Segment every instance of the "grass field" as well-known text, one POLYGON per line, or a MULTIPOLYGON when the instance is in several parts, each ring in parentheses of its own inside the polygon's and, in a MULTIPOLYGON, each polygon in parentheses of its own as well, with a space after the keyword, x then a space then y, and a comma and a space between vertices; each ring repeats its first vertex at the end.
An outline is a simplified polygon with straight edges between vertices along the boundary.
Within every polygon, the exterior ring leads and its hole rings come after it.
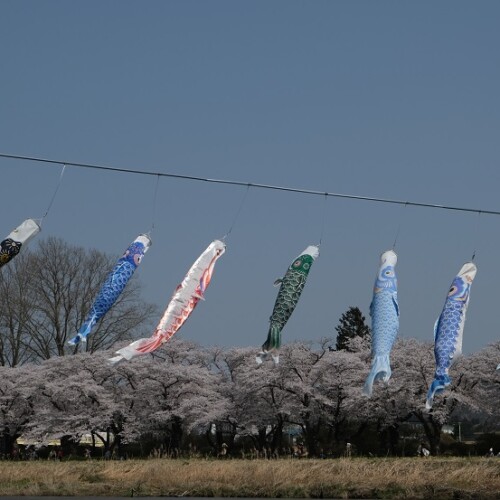
POLYGON ((422 458, 351 458, 328 460, 181 460, 160 459, 117 461, 65 461, 0 462, 0 495, 45 495, 76 496, 84 495, 113 496, 220 496, 247 497, 330 498, 377 498, 487 499, 500 498, 500 459, 422 458))

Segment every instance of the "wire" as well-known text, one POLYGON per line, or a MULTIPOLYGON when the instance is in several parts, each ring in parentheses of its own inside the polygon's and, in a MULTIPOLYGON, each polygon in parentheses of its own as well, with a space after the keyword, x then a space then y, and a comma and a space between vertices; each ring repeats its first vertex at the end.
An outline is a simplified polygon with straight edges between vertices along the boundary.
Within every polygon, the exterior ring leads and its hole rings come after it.
POLYGON ((324 192, 324 196, 323 217, 322 220, 321 230, 319 242, 319 247, 320 245, 321 247, 324 234, 325 227, 326 221, 327 198, 328 193, 324 192))
POLYGON ((40 220, 40 226, 45 218, 48 214, 53 204, 59 189, 61 185, 64 174, 66 167, 64 163, 60 174, 59 179, 54 192, 50 201, 47 209, 45 213, 40 220))
MULTIPOLYGON (((394 252, 395 250, 399 235, 402 223, 402 217, 398 225, 395 236, 392 249, 394 252)), ((407 205, 408 204, 405 204, 405 208, 407 205)))
POLYGON ((244 195, 240 203, 240 205, 233 220, 229 229, 222 239, 224 241, 225 241, 232 231, 235 224, 241 212, 247 196, 250 188, 250 184, 248 184, 244 195))
POLYGON ((475 225, 475 236, 474 241, 476 242, 476 246, 474 247, 471 259, 471 261, 472 263, 475 259, 477 251, 478 237, 479 232, 480 228, 481 219, 480 219, 482 211, 478 213, 478 218, 475 225))
POLYGON ((500 211, 487 210, 427 203, 375 197, 321 191, 266 184, 219 179, 204 178, 202 177, 169 173, 146 171, 113 167, 95 164, 89 164, 50 159, 7 154, 0 153, 0 157, 5 158, 56 164, 77 167, 144 175, 172 178, 230 185, 245 186, 256 188, 274 190, 304 194, 376 202, 381 203, 392 204, 448 210, 491 215, 500 215, 500 211))
POLYGON ((157 200, 158 187, 159 185, 160 177, 158 174, 156 181, 153 199, 152 214, 152 222, 150 231, 150 235, 152 233, 155 227, 156 210, 157 200))

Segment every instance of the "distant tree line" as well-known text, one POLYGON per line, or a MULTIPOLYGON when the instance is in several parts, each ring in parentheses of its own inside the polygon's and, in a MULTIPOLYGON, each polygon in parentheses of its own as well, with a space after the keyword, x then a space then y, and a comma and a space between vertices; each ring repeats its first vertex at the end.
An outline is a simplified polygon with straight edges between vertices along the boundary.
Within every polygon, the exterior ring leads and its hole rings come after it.
POLYGON ((151 334, 149 319, 154 308, 140 300, 140 284, 133 279, 121 299, 98 326, 82 353, 65 345, 84 319, 91 303, 116 258, 68 245, 59 239, 42 240, 39 250, 20 255, 0 272, 0 288, 3 299, 0 320, 0 454, 9 455, 18 437, 43 443, 52 437, 59 437, 69 446, 88 433, 109 452, 147 455, 151 449, 161 449, 173 457, 196 452, 215 455, 223 449, 230 455, 239 456, 249 452, 275 456, 289 453, 293 446, 300 443, 310 456, 340 456, 349 442, 357 454, 413 454, 422 439, 435 455, 443 451, 443 425, 454 422, 481 422, 481 431, 497 431, 500 411, 500 373, 494 370, 500 357, 500 342, 458 360, 451 370, 452 384, 436 401, 432 412, 425 411, 425 395, 435 369, 432 345, 403 337, 396 342, 391 357, 393 374, 389 384, 376 383, 372 399, 364 396, 361 390, 370 365, 370 331, 360 310, 353 306, 340 317, 336 337, 286 344, 281 351, 279 366, 255 364, 256 348, 206 348, 175 338, 156 354, 112 366, 106 360, 130 338, 151 334))

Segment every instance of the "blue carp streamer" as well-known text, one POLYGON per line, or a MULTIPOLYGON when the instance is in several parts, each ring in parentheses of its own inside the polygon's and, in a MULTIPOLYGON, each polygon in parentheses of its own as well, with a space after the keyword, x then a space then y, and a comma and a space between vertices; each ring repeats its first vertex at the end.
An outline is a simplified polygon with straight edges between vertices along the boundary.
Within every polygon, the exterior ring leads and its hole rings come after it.
POLYGON ((434 329, 435 346, 434 351, 436 362, 436 368, 434 378, 427 393, 426 408, 431 410, 435 394, 441 392, 452 383, 448 373, 454 359, 461 354, 462 350, 463 333, 467 308, 469 303, 471 286, 477 272, 477 268, 471 261, 462 266, 458 274, 454 279, 449 290, 442 312, 435 324, 434 329))
POLYGON ((380 379, 386 382, 390 379, 391 371, 389 355, 399 330, 399 308, 397 294, 397 279, 395 271, 395 266, 397 262, 397 254, 390 249, 381 255, 381 263, 374 287, 372 301, 370 307, 370 314, 372 322, 372 357, 371 370, 365 382, 364 391, 366 395, 371 396, 374 381, 380 379))
POLYGON ((89 315, 76 336, 68 341, 69 345, 76 345, 82 342, 86 342, 86 339, 95 325, 109 310, 117 300, 140 263, 144 255, 151 245, 151 239, 147 236, 143 234, 135 239, 127 249, 124 254, 118 261, 111 272, 108 276, 90 310, 89 315))

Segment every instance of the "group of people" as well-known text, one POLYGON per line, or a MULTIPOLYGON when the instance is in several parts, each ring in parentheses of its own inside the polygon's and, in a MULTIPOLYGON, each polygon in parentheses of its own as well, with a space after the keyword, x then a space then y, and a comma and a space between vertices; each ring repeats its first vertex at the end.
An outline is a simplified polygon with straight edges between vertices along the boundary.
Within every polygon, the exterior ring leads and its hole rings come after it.
POLYGON ((49 452, 48 459, 51 460, 57 460, 61 461, 63 459, 64 455, 62 448, 54 448, 49 452))
POLYGON ((488 457, 500 457, 500 452, 499 452, 495 455, 493 448, 491 447, 488 452, 485 456, 488 457))

